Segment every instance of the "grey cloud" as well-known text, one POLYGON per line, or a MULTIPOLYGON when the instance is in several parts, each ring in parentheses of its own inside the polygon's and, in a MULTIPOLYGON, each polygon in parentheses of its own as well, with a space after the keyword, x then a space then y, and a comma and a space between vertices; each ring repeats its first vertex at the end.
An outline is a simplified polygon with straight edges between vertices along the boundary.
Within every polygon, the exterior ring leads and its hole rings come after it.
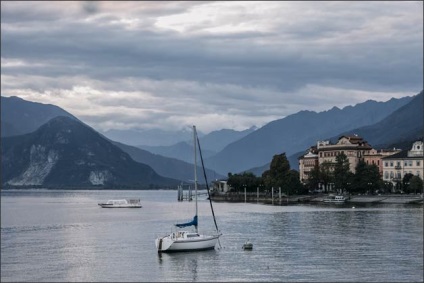
MULTIPOLYGON (((387 45, 372 45, 364 46, 365 52, 346 46, 327 47, 325 52, 333 54, 328 58, 320 59, 321 48, 312 46, 299 46, 295 52, 291 51, 297 46, 289 47, 287 54, 283 45, 279 51, 274 47, 263 47, 252 44, 247 44, 241 47, 235 44, 209 43, 207 39, 200 45, 196 44, 197 38, 183 39, 170 35, 163 36, 159 33, 145 32, 128 32, 124 34, 116 28, 95 28, 81 24, 74 24, 66 30, 50 31, 43 34, 15 34, 4 30, 4 56, 19 58, 31 56, 27 59, 51 61, 59 60, 60 64, 70 66, 62 71, 71 75, 85 73, 98 79, 108 79, 119 76, 138 76, 156 79, 184 79, 188 77, 193 80, 240 84, 248 82, 257 85, 275 85, 283 90, 296 88, 307 83, 325 81, 332 79, 336 81, 345 79, 349 81, 358 76, 358 82, 378 83, 381 88, 383 84, 374 78, 378 74, 382 83, 395 84, 404 79, 407 84, 418 82, 422 65, 417 57, 419 46, 405 46, 401 49, 387 45), (383 58, 395 58, 396 66, 383 58), (79 68, 72 69, 75 64, 86 66, 83 70, 79 68), (388 67, 395 67, 392 72, 387 72, 388 67), (350 60, 351 56, 358 57, 357 60, 350 60), (370 77, 369 72, 376 74, 370 77), (410 70, 409 75, 404 69, 410 70)), ((47 76, 60 74, 59 70, 42 68, 39 72, 44 72, 47 76)))
MULTIPOLYGON (((86 2, 71 2, 69 10, 54 4, 34 3, 2 4, 2 59, 17 59, 26 63, 19 66, 2 66, 2 91, 13 91, 19 88, 32 89, 41 93, 55 89, 71 90, 74 85, 87 85, 107 93, 114 91, 131 92, 148 92, 158 97, 160 103, 167 99, 172 107, 182 107, 174 98, 179 97, 192 112, 198 107, 206 105, 210 111, 226 111, 222 114, 269 118, 289 114, 295 108, 308 109, 308 102, 305 98, 315 96, 310 86, 328 86, 347 90, 417 92, 422 88, 423 67, 422 60, 423 41, 422 24, 422 12, 412 13, 408 3, 402 4, 348 2, 345 6, 332 2, 299 3, 291 7, 294 13, 292 22, 285 22, 284 10, 274 11, 271 28, 231 33, 208 33, 204 31, 211 23, 207 21, 196 22, 184 33, 157 29, 154 25, 158 17, 182 13, 209 2, 149 1, 145 2, 99 2, 93 5, 86 2), (124 20, 138 19, 132 27, 124 20), (310 92, 300 94, 303 89, 310 92)), ((235 25, 244 21, 248 23, 254 11, 246 10, 232 18, 228 14, 224 20, 235 25)), ((149 113, 149 117, 161 119, 180 113, 170 107, 165 107, 163 113, 149 113)), ((131 99, 122 98, 119 103, 127 108, 136 105, 131 99)), ((90 114, 85 117, 98 124, 107 116, 97 119, 90 114)), ((321 104, 331 106, 331 98, 320 97, 321 104)), ((97 103, 108 106, 113 102, 99 99, 97 103)), ((129 124, 130 117, 116 117, 129 124)), ((152 102, 148 107, 160 107, 152 102)), ((266 19, 256 18, 259 23, 266 19)))

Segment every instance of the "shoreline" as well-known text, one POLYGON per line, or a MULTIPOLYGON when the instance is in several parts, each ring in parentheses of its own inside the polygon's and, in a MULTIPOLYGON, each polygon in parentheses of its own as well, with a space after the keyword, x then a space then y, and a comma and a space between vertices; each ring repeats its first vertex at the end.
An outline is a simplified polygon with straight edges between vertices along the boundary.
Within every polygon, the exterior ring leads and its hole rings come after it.
MULTIPOLYGON (((279 198, 278 196, 273 199, 270 197, 259 196, 259 197, 251 195, 238 194, 230 195, 215 195, 211 196, 211 201, 222 202, 246 202, 250 203, 259 202, 269 204, 276 204, 280 205, 298 203, 323 203, 323 199, 328 195, 326 194, 314 195, 313 196, 309 195, 289 196, 288 199, 286 196, 279 198)), ((423 199, 421 194, 413 195, 404 195, 388 194, 386 195, 362 195, 352 196, 345 202, 353 204, 355 203, 380 204, 423 204, 423 199)))

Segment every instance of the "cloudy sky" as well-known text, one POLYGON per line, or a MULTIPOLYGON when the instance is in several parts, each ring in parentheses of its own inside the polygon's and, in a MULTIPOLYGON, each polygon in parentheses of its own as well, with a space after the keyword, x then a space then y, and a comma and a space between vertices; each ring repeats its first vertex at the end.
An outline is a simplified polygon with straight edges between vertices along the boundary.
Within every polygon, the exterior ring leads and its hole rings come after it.
POLYGON ((141 1, 133 2, 29 2, 1 1, 1 96, 18 96, 27 100, 58 105, 98 130, 139 128, 146 129, 158 128, 166 130, 180 129, 195 124, 203 133, 224 128, 242 130, 254 125, 259 126, 302 110, 324 111, 336 106, 341 108, 371 99, 384 102, 391 98, 415 95, 423 89, 423 3, 399 1, 320 2, 316 1, 228 2, 141 1))

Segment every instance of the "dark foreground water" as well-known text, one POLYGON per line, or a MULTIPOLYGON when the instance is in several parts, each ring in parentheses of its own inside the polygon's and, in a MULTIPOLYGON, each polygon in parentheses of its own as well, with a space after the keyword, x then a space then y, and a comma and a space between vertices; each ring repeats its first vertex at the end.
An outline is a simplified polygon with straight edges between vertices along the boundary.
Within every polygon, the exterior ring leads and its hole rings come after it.
MULTIPOLYGON (((373 206, 307 205, 275 206, 259 204, 231 203, 214 203, 218 225, 223 235, 220 240, 221 248, 212 251, 158 255, 153 242, 157 236, 170 231, 173 224, 182 221, 191 220, 194 212, 194 202, 177 202, 177 191, 60 191, 42 190, 8 191, 2 190, 1 195, 1 281, 109 281, 113 282, 132 281, 152 282, 157 281, 268 281, 371 282, 423 282, 423 207, 411 205, 383 205, 373 206), (110 199, 132 197, 141 198, 143 209, 106 209, 99 207, 96 203, 110 199), (241 246, 249 238, 254 245, 253 251, 244 251, 241 246)), ((213 224, 208 201, 203 199, 199 204, 199 230, 212 230, 213 224)))

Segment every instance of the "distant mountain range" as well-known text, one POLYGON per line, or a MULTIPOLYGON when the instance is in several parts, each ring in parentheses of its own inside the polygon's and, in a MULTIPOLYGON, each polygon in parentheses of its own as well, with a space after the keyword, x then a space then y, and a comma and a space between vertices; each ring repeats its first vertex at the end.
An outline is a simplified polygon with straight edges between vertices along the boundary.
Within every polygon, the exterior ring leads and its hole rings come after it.
MULTIPOLYGON (((424 108, 423 91, 410 99, 409 102, 394 111, 380 121, 374 124, 349 130, 350 131, 342 131, 337 134, 333 134, 328 136, 322 136, 321 138, 311 142, 307 147, 287 157, 292 169, 298 170, 298 158, 307 152, 310 146, 316 145, 317 140, 328 140, 332 142, 336 142, 340 136, 344 135, 357 134, 363 138, 376 149, 381 149, 398 148, 404 150, 409 150, 414 142, 418 140, 423 140, 424 134, 424 108)), ((270 161, 264 165, 246 170, 253 173, 259 177, 264 171, 269 169, 270 161)))
MULTIPOLYGON (((183 128, 182 130, 168 131, 163 130, 159 129, 137 130, 120 130, 114 129, 102 132, 102 134, 112 140, 125 144, 135 146, 139 146, 143 149, 143 146, 168 146, 173 145, 179 142, 186 141, 190 140, 192 134, 191 130, 188 126, 187 129, 183 128)), ((198 133, 200 137, 205 136, 200 130, 198 133)))
MULTIPOLYGON (((252 127, 248 129, 243 131, 238 131, 227 129, 212 132, 199 138, 202 149, 203 157, 208 158, 213 156, 223 149, 227 145, 240 139, 255 131, 257 127, 252 127)), ((180 142, 170 146, 137 146, 140 148, 156 154, 164 156, 178 159, 183 160, 187 162, 192 162, 193 143, 192 140, 180 142)))
MULTIPOLYGON (((410 142, 416 141, 423 138, 424 126, 423 122, 424 120, 423 112, 424 107, 423 92, 421 92, 405 105, 397 109, 381 121, 371 125, 351 130, 350 133, 355 133, 364 138, 376 148, 386 148, 393 144, 401 144, 405 141, 410 142)), ((339 136, 349 133, 345 131, 340 133, 339 136)), ((336 140, 336 136, 330 139, 332 140, 336 140)), ((408 146, 408 147, 412 146, 412 143, 408 146)))
POLYGON ((181 181, 160 176, 148 165, 135 162, 131 157, 91 128, 76 120, 65 116, 57 116, 33 132, 28 134, 2 138, 2 146, 1 150, 2 156, 1 164, 3 185, 20 186, 36 186, 60 188, 91 188, 95 187, 116 188, 138 188, 136 189, 174 187, 181 181))
MULTIPOLYGON (((348 106, 342 109, 335 107, 330 110, 317 113, 312 111, 301 111, 297 113, 278 120, 273 121, 237 141, 230 144, 217 154, 211 157, 206 160, 210 168, 224 175, 230 172, 234 173, 246 171, 256 167, 260 167, 268 163, 272 160, 273 155, 285 152, 287 156, 303 151, 318 141, 337 135, 341 133, 362 127, 369 126, 381 121, 396 110, 410 102, 414 98, 410 97, 405 97, 398 99, 391 99, 386 102, 367 101, 353 106, 348 106)), ((291 167, 297 170, 297 161, 295 164, 291 163, 291 167)), ((365 135, 364 139, 369 139, 365 135)))
MULTIPOLYGON (((13 185, 43 185, 56 186, 65 185, 73 187, 90 186, 132 186, 137 184, 141 187, 174 185, 179 182, 189 182, 193 177, 191 134, 187 130, 182 141, 166 146, 147 146, 143 149, 117 141, 113 141, 80 122, 77 118, 56 106, 31 102, 15 97, 8 98, 1 96, 2 148, 2 181, 13 185), (50 119, 63 115, 68 116, 58 119, 50 119)), ((422 138, 423 126, 423 92, 415 96, 389 100, 385 102, 368 101, 341 109, 335 107, 323 112, 302 111, 278 120, 273 121, 258 129, 252 128, 241 132, 226 129, 209 133, 200 137, 201 146, 209 181, 224 178, 229 172, 234 173, 249 171, 259 175, 268 168, 274 154, 286 152, 292 169, 298 170, 298 157, 319 140, 333 140, 344 134, 358 134, 376 148, 406 143, 411 140, 422 138)))
MULTIPOLYGON (((153 168, 158 174, 172 178, 181 180, 183 182, 188 183, 193 182, 194 175, 193 154, 193 148, 191 147, 188 153, 192 160, 186 162, 179 159, 161 156, 139 148, 137 147, 127 145, 117 142, 112 142, 117 146, 131 156, 135 161, 147 164, 153 168)), ((222 179, 224 176, 206 168, 206 173, 208 181, 212 181, 216 179, 222 179)), ((203 170, 199 165, 197 169, 198 175, 198 182, 204 185, 203 170)), ((204 167, 208 167, 206 163, 204 167)))

